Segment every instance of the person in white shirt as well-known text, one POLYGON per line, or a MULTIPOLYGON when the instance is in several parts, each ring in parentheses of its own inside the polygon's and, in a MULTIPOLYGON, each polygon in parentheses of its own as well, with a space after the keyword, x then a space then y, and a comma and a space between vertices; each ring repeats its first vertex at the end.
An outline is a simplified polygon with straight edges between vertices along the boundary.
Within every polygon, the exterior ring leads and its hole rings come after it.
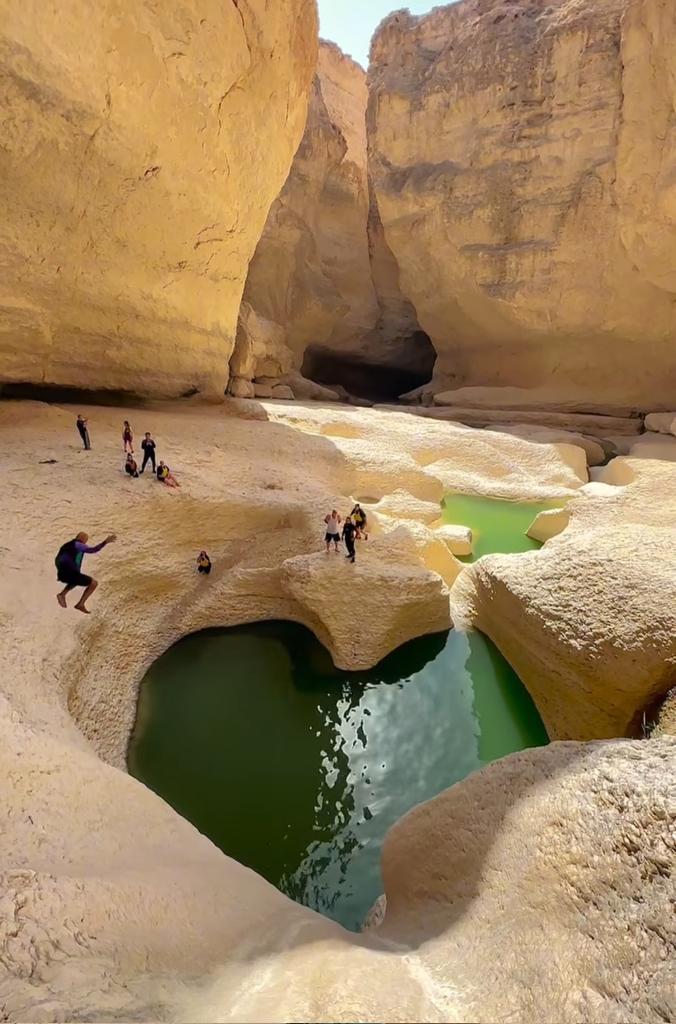
POLYGON ((335 550, 338 553, 340 540, 340 524, 342 519, 335 509, 325 517, 324 521, 326 525, 325 539, 326 545, 326 553, 329 553, 331 544, 333 542, 335 550))

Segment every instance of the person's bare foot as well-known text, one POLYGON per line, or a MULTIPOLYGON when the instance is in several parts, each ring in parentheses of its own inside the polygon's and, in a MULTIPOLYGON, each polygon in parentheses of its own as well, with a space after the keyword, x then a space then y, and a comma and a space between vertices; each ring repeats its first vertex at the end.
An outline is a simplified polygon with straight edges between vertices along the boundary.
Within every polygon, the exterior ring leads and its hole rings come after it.
POLYGON ((57 601, 62 608, 67 608, 66 598, 63 593, 58 593, 56 596, 57 601))
POLYGON ((75 609, 86 614, 90 613, 88 609, 83 605, 79 603, 77 603, 74 607, 76 608, 75 609))

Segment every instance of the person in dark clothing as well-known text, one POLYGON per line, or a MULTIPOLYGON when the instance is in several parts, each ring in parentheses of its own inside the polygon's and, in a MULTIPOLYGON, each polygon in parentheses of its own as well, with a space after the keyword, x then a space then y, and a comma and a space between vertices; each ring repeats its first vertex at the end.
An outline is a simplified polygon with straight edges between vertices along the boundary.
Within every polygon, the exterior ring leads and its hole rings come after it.
POLYGON ((62 545, 57 554, 55 560, 58 581, 65 584, 63 590, 57 594, 57 600, 62 609, 67 607, 66 596, 69 591, 76 587, 84 587, 84 593, 74 607, 85 614, 90 614, 85 602, 98 586, 98 581, 81 571, 82 562, 85 554, 98 552, 108 544, 116 540, 115 535, 111 534, 96 546, 87 546, 88 535, 82 531, 73 539, 62 545))
POLYGON ((365 513, 358 502, 354 507, 351 513, 351 517, 356 527, 356 539, 361 540, 363 535, 364 539, 368 540, 368 533, 366 532, 367 524, 367 518, 365 513))
POLYGON ((201 551, 197 560, 197 566, 199 574, 209 575, 211 571, 212 565, 211 561, 206 551, 201 551))
POLYGON ((155 455, 156 443, 152 438, 150 433, 146 432, 141 446, 144 454, 140 473, 144 472, 147 463, 150 461, 152 465, 153 472, 156 472, 156 459, 155 455))
POLYGON ((125 472, 130 476, 134 478, 138 478, 139 476, 138 465, 132 453, 128 453, 126 458, 125 467, 125 472))
POLYGON ((126 453, 127 450, 133 454, 133 432, 129 422, 125 420, 123 426, 123 449, 126 453))
POLYGON ((342 532, 342 537, 348 553, 346 556, 353 564, 355 561, 355 541, 356 527, 349 515, 345 521, 342 532))
POLYGON ((77 416, 76 425, 81 438, 83 442, 84 450, 90 450, 91 448, 88 430, 88 420, 80 414, 77 416))

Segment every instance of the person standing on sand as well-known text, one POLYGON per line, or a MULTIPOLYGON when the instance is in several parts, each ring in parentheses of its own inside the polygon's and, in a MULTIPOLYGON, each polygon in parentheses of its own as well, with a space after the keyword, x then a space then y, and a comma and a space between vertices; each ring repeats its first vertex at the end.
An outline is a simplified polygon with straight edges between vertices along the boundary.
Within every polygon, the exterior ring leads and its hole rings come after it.
POLYGON ((83 442, 84 448, 86 450, 90 450, 91 448, 88 430, 88 420, 78 413, 76 424, 79 433, 83 442))
POLYGON ((351 513, 351 517, 356 527, 356 539, 361 540, 363 534, 364 539, 368 540, 368 533, 366 532, 367 524, 367 520, 366 515, 358 502, 354 507, 351 513))
POLYGON ((65 584, 64 589, 56 595, 59 605, 63 608, 67 607, 66 594, 75 587, 85 587, 84 593, 74 607, 85 614, 90 614, 86 606, 86 601, 98 586, 98 581, 81 572, 82 562, 85 554, 95 553, 116 540, 116 536, 111 534, 96 546, 88 546, 88 534, 80 532, 75 538, 63 544, 59 550, 55 559, 58 581, 65 584))
POLYGON ((143 451, 143 459, 140 472, 142 475, 149 460, 152 465, 153 472, 156 473, 156 460, 155 455, 156 443, 152 438, 150 433, 146 432, 141 446, 143 451))
POLYGON ((349 515, 345 521, 342 534, 348 553, 346 556, 353 564, 355 561, 355 541, 356 527, 349 515))
POLYGON ((125 420, 123 427, 123 451, 125 452, 129 451, 133 455, 133 432, 129 422, 125 420))
POLYGON ((333 541, 335 550, 337 553, 340 540, 340 529, 341 517, 334 508, 331 513, 326 516, 324 520, 326 527, 325 533, 326 553, 328 554, 330 550, 330 546, 333 541))

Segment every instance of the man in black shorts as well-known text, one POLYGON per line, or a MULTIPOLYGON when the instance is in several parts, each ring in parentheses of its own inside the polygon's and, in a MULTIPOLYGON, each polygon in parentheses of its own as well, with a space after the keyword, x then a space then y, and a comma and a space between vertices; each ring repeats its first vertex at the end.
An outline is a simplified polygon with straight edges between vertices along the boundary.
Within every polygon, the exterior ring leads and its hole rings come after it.
POLYGON ((341 518, 335 509, 330 514, 325 517, 324 521, 326 525, 325 539, 326 545, 326 553, 329 553, 331 544, 333 541, 336 553, 338 551, 338 547, 340 540, 340 528, 341 518))
POLYGON ((109 543, 115 541, 115 535, 110 535, 103 541, 95 546, 87 546, 88 535, 82 531, 73 539, 62 545, 55 559, 57 570, 57 579, 65 585, 63 590, 57 594, 57 601, 61 607, 67 608, 66 596, 69 591, 75 587, 85 587, 81 600, 76 603, 75 608, 84 613, 89 613, 85 603, 87 599, 94 591, 98 585, 97 581, 81 571, 82 560, 85 554, 98 552, 109 543))

